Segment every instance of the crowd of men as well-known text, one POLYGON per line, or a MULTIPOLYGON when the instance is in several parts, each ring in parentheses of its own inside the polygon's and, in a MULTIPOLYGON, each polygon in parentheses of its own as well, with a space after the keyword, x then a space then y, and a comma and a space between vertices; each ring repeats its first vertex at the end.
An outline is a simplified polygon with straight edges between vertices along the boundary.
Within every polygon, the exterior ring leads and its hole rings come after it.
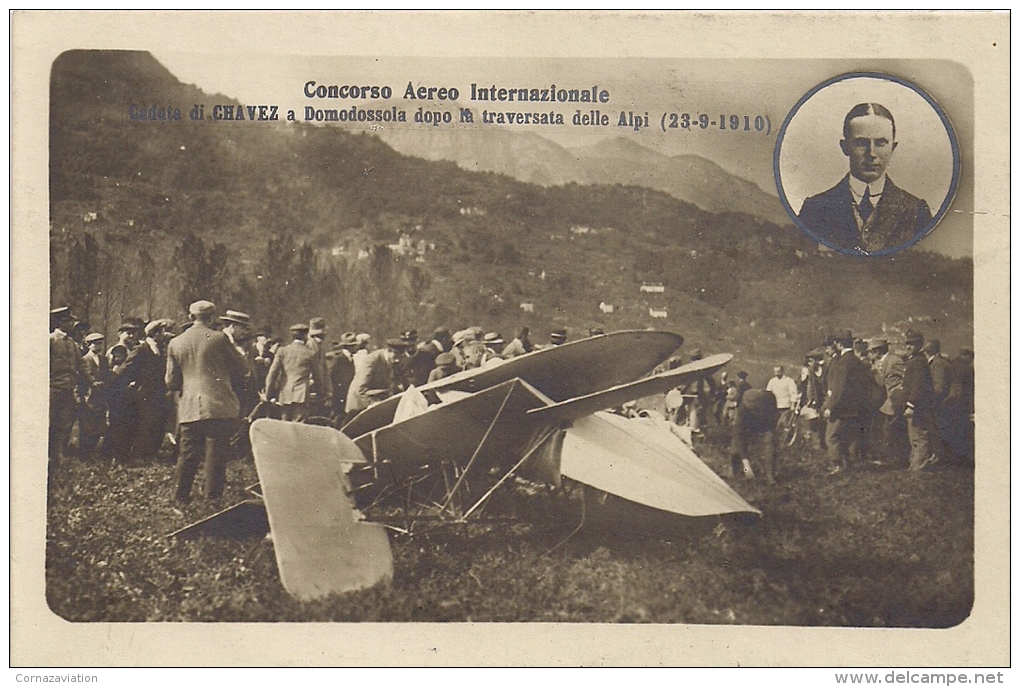
MULTIPOLYGON (((78 423, 78 452, 82 457, 103 456, 118 464, 137 465, 152 460, 166 443, 177 448, 175 501, 187 503, 200 466, 207 499, 222 497, 227 459, 233 446, 246 447, 246 419, 262 414, 296 422, 317 421, 340 427, 368 407, 412 386, 421 386, 464 370, 495 365, 544 346, 533 344, 526 326, 507 344, 499 333, 472 326, 453 332, 441 326, 422 340, 411 328, 375 349, 370 334, 346 332, 333 339, 322 316, 290 326, 290 341, 286 343, 264 328, 256 329, 247 313, 228 309, 219 317, 214 303, 202 300, 190 304, 188 322, 179 326, 174 320, 127 318, 118 329, 118 340, 107 348, 103 334, 92 332, 65 307, 51 310, 49 454, 52 474, 67 450, 74 424, 78 423)), ((665 395, 666 415, 700 435, 709 417, 731 432, 732 473, 753 476, 749 452, 757 442, 763 448, 762 473, 768 483, 775 481, 776 425, 783 413, 794 413, 810 446, 826 451, 831 474, 870 463, 920 470, 939 462, 973 463, 974 352, 966 348, 952 361, 941 354, 939 341, 910 330, 896 353, 886 338, 857 339, 844 330, 807 354, 798 379, 778 365, 764 389, 753 389, 746 372, 704 377, 665 395)), ((546 347, 566 342, 566 329, 555 329, 546 347)), ((696 348, 691 361, 702 358, 696 348)))
MULTIPOLYGON (((364 409, 414 385, 420 386, 467 369, 492 366, 544 346, 531 342, 529 327, 522 327, 508 344, 499 333, 471 327, 452 332, 441 326, 422 341, 413 328, 375 348, 370 334, 346 332, 331 340, 326 320, 320 316, 291 326, 289 343, 274 337, 269 329, 253 327, 250 314, 228 309, 219 317, 214 303, 199 300, 189 306, 189 321, 180 325, 169 319, 126 318, 118 330, 118 340, 107 348, 104 336, 78 321, 67 306, 51 310, 49 452, 52 475, 67 451, 74 425, 78 423, 78 453, 83 458, 102 456, 120 465, 139 465, 154 458, 167 443, 177 448, 175 500, 182 504, 190 500, 194 480, 202 466, 205 497, 215 500, 223 495, 227 459, 234 445, 246 446, 246 424, 241 421, 263 414, 297 422, 313 420, 340 427, 364 409)), ((566 329, 555 329, 546 347, 567 342, 566 329)))
POLYGON ((919 471, 940 464, 972 465, 974 460, 974 352, 964 347, 952 361, 943 354, 938 339, 925 340, 921 331, 907 330, 900 350, 894 351, 888 338, 855 339, 849 330, 837 333, 806 355, 798 380, 791 379, 779 365, 764 390, 751 389, 744 373, 719 396, 724 408, 721 423, 732 424, 731 469, 754 475, 747 461, 750 441, 762 444, 765 478, 771 482, 774 478, 777 423, 784 412, 793 413, 792 422, 799 422, 805 439, 813 448, 825 450, 830 475, 869 464, 919 471))

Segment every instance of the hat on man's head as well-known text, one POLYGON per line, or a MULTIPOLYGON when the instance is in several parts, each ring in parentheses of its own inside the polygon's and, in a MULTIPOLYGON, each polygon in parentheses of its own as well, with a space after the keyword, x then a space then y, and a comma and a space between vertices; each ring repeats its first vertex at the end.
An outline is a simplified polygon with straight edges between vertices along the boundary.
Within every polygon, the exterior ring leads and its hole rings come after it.
POLYGON ((910 345, 921 346, 924 342, 924 338, 921 332, 910 329, 908 329, 904 338, 904 345, 910 345))
POLYGON ((174 320, 163 318, 161 319, 157 319, 152 321, 147 324, 144 330, 146 337, 152 336, 155 332, 172 329, 175 325, 174 320))
POLYGON ((499 345, 505 343, 501 335, 497 332, 490 332, 485 334, 483 338, 484 343, 492 345, 499 345))
POLYGON ((216 308, 215 304, 206 300, 200 300, 192 303, 189 307, 189 315, 196 317, 207 315, 214 313, 216 308))
POLYGON ((737 373, 737 377, 743 380, 747 378, 749 374, 745 371, 742 370, 737 373))
POLYGON ((413 344, 417 342, 418 338, 418 333, 416 329, 411 329, 402 333, 400 337, 405 343, 409 343, 413 344))
POLYGON ((889 344, 886 338, 879 337, 875 337, 868 340, 869 350, 873 350, 885 347, 888 347, 889 344))
POLYGON ((298 323, 293 325, 288 328, 293 333, 309 332, 309 325, 302 323, 298 323))
POLYGON ((833 335, 833 341, 844 347, 849 348, 853 346, 854 338, 850 330, 841 330, 841 331, 833 335))
POLYGON ((552 331, 550 335, 550 339, 554 341, 566 341, 567 337, 567 330, 564 328, 557 328, 552 331))
POLYGON ((594 328, 589 328, 589 336, 605 335, 604 329, 600 327, 594 328))
POLYGON ((312 336, 318 336, 326 333, 327 329, 326 319, 322 317, 313 317, 309 323, 309 334, 312 336))
POLYGON ((342 334, 338 344, 341 347, 356 347, 358 344, 357 335, 353 332, 346 332, 342 334))
POLYGON ((90 344, 99 341, 104 341, 105 339, 104 335, 98 332, 94 332, 87 335, 84 339, 85 343, 90 344))
POLYGON ((356 335, 356 341, 359 345, 366 344, 371 341, 371 335, 366 333, 360 333, 356 335))
POLYGON ((228 309, 219 319, 223 322, 229 322, 249 326, 251 325, 250 316, 246 313, 228 309))
POLYGON ((700 348, 696 348, 691 351, 691 360, 696 361, 702 359, 703 353, 700 348))
POLYGON ((55 322, 60 322, 69 319, 76 319, 69 306, 63 306, 57 308, 51 309, 50 314, 51 319, 55 322))
POLYGON ((452 339, 454 346, 459 345, 468 341, 473 341, 475 338, 473 332, 466 330, 461 330, 454 333, 452 339))
POLYGON ((481 339, 484 333, 483 327, 477 326, 469 326, 466 331, 470 331, 476 340, 481 339))
POLYGON ((386 340, 387 347, 395 350, 402 351, 408 347, 408 343, 399 338, 394 337, 386 340))

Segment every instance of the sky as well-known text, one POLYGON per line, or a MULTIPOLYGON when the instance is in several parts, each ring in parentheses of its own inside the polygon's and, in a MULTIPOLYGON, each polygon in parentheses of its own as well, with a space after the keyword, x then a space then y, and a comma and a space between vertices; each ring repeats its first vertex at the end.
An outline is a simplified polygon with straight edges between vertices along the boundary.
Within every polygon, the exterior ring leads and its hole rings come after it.
MULTIPOLYGON (((946 217, 920 247, 956 257, 972 254, 973 168, 972 142, 974 133, 973 82, 967 69, 953 62, 912 60, 837 61, 832 60, 663 59, 429 58, 386 57, 370 58, 152 52, 182 82, 194 84, 210 95, 220 94, 247 104, 274 104, 304 119, 305 108, 405 109, 410 120, 420 106, 424 111, 450 111, 453 122, 442 127, 485 129, 479 121, 481 110, 560 112, 566 121, 564 126, 514 125, 514 129, 532 131, 566 147, 590 144, 617 135, 668 155, 697 154, 777 195, 773 158, 778 133, 787 116, 808 92, 827 79, 853 71, 876 71, 907 79, 926 91, 943 108, 959 139, 963 170, 956 196, 946 217), (469 100, 472 83, 479 86, 592 89, 609 91, 607 103, 494 103, 469 100), (393 90, 389 100, 307 98, 303 90, 310 80, 322 85, 387 85, 393 90), (407 85, 458 88, 457 101, 405 99, 407 85), (609 126, 573 126, 571 120, 575 112, 609 114, 609 126), (641 117, 648 113, 648 128, 618 127, 619 115, 632 112, 641 117), (459 108, 472 108, 474 123, 459 123, 459 108), (690 115, 692 127, 682 128, 684 115, 690 115), (710 120, 706 129, 698 125, 702 114, 710 120), (762 132, 755 131, 755 122, 765 124, 762 132)), ((889 170, 890 177, 903 181, 916 166, 916 157, 933 139, 901 126, 902 137, 911 143, 899 149, 889 170)), ((814 123, 814 127, 832 140, 822 151, 841 164, 838 142, 842 121, 840 116, 814 123)), ((818 170, 818 193, 835 184, 846 170, 818 170)), ((343 123, 350 130, 369 130, 369 123, 343 123)), ((429 129, 430 125, 408 123, 385 125, 429 129)), ((216 101, 213 96, 206 104, 207 114, 216 101)), ((909 109, 898 115, 909 122, 909 109)), ((814 115, 795 118, 803 124, 814 115)), ((834 110, 849 109, 840 101, 834 110)), ((912 184, 896 181, 909 191, 912 184)), ((790 204, 799 208, 800 197, 790 204)))

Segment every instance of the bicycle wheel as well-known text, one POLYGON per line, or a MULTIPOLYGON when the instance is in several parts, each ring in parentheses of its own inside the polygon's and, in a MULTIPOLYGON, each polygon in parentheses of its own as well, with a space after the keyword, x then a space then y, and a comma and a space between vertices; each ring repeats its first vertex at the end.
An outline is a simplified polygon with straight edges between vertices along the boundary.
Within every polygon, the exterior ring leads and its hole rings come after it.
POLYGON ((787 410, 782 413, 777 424, 777 432, 780 444, 785 447, 789 447, 794 445, 798 436, 798 428, 797 415, 791 410, 787 410))

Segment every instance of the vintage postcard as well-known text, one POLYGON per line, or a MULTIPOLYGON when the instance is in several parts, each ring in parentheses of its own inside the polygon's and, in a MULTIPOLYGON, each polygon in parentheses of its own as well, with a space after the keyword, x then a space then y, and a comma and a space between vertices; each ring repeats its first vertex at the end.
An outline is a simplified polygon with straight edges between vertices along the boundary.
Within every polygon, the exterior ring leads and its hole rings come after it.
POLYGON ((12 15, 12 201, 11 664, 40 666, 267 665, 382 666, 1009 666, 1009 294, 1009 13, 192 12, 80 13, 17 12, 12 15))

